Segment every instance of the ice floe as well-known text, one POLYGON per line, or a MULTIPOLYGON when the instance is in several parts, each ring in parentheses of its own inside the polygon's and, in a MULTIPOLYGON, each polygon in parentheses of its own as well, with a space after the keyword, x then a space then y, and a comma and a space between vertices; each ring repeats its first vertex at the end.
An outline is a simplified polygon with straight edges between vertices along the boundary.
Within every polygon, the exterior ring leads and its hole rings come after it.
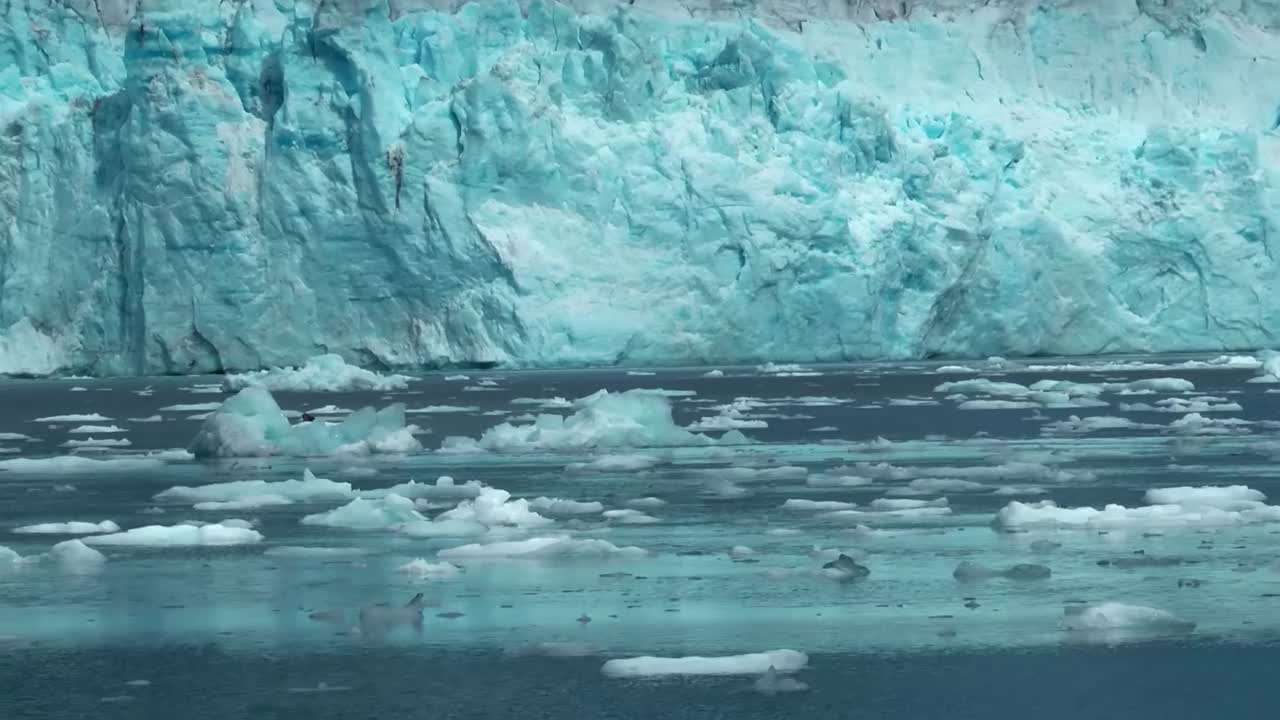
POLYGON ((354 491, 350 483, 318 478, 308 469, 304 469, 303 478, 278 481, 248 480, 232 481, 192 487, 184 486, 175 486, 156 494, 153 498, 163 501, 202 503, 233 503, 265 498, 282 498, 292 502, 316 502, 348 499, 354 496, 354 491))
POLYGON ((80 535, 102 533, 115 533, 120 531, 120 527, 113 521, 105 520, 97 523, 80 521, 35 524, 15 528, 12 532, 20 534, 51 534, 80 535))
POLYGON ((197 526, 184 524, 172 526, 153 525, 135 528, 123 532, 105 535, 94 535, 86 537, 84 541, 88 545, 159 547, 226 546, 258 543, 264 538, 260 533, 252 529, 215 523, 197 526))
POLYGON ((804 669, 808 663, 808 655, 788 648, 757 653, 714 657, 691 656, 687 657, 658 657, 648 656, 608 660, 601 670, 606 676, 614 678, 636 678, 677 675, 703 675, 718 676, 741 675, 762 675, 772 670, 776 673, 791 673, 804 669))
POLYGON ((1147 506, 1133 508, 1111 503, 1100 509, 1089 507, 1061 507, 1049 500, 1034 503, 1011 502, 997 513, 995 524, 1004 527, 1041 527, 1121 529, 1126 528, 1223 526, 1280 522, 1280 506, 1265 505, 1263 495, 1243 486, 1215 487, 1153 489, 1146 494, 1147 506))
POLYGON ((643 557, 647 554, 643 549, 632 546, 619 547, 605 540, 547 536, 515 541, 502 541, 484 544, 469 544, 442 550, 437 553, 438 558, 449 560, 519 559, 594 558, 608 558, 631 559, 643 557))

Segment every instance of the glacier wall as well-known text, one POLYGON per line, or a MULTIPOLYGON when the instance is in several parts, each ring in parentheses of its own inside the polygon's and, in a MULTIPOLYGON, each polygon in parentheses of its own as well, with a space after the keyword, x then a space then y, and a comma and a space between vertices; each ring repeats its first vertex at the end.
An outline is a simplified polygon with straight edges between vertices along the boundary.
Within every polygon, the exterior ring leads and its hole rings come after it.
POLYGON ((1239 349, 1273 345, 1280 330, 1276 253, 1280 235, 1280 0, 622 0, 25 0, 0 6, 0 372, 190 373, 291 364, 325 351, 374 367, 483 363, 530 365, 852 359, 1239 349))

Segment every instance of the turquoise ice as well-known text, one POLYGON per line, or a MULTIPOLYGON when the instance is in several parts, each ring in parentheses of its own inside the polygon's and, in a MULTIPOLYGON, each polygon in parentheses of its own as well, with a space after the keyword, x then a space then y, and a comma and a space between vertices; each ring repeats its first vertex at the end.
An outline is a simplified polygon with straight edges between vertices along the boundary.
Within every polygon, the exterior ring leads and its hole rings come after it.
POLYGON ((1280 75, 1279 7, 1274 0, 1151 2, 989 2, 764 0, 607 1, 281 0, 40 0, 6 5, 0 48, 0 372, 193 372, 295 365, 327 351, 368 367, 493 362, 523 365, 856 359, 1254 348, 1272 343, 1280 318, 1275 286, 1280 155, 1274 78, 1280 75))

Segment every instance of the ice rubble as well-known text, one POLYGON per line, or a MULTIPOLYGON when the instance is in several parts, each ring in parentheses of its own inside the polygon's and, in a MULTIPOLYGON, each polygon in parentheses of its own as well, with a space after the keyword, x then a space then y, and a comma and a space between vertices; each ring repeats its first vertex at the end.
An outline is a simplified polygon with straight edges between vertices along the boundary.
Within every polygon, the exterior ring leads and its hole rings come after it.
POLYGON ((260 542, 264 537, 258 532, 249 528, 239 527, 237 523, 213 523, 196 526, 187 524, 171 526, 144 526, 113 534, 88 536, 82 541, 89 545, 159 547, 222 546, 249 544, 260 542))
POLYGON ((261 387, 271 391, 312 392, 369 391, 390 391, 407 389, 410 378, 402 375, 383 375, 348 364, 340 355, 330 353, 310 358, 301 368, 275 368, 260 371, 227 375, 225 385, 232 390, 239 390, 249 387, 261 387))
POLYGON ((189 449, 195 455, 203 457, 240 457, 276 455, 314 456, 341 453, 405 453, 420 450, 421 446, 413 436, 413 426, 405 427, 404 404, 396 403, 378 411, 371 408, 364 408, 349 415, 341 423, 331 423, 321 420, 291 424, 268 390, 251 385, 236 394, 205 419, 189 449))
POLYGON ((70 13, 59 3, 17 3, 8 16, 0 122, 22 159, 1 167, 0 263, 8 268, 0 299, 0 372, 81 368, 101 373, 209 372, 298 363, 321 347, 374 366, 504 362, 534 364, 792 360, 1255 347, 1270 341, 1277 315, 1271 227, 1277 224, 1273 78, 1280 74, 1273 3, 913 2, 910 15, 881 22, 871 13, 886 3, 634 3, 400 2, 170 3, 134 23, 132 2, 99 0, 100 12, 70 13), (210 37, 229 39, 237 52, 214 51, 210 37))
POLYGON ((995 525, 1009 528, 1036 527, 1122 529, 1126 528, 1203 527, 1280 522, 1280 506, 1265 505, 1265 494, 1244 486, 1224 487, 1180 487, 1149 490, 1145 496, 1148 506, 1133 508, 1111 503, 1101 509, 1090 507, 1061 507, 1049 500, 1033 503, 1011 502, 999 511, 995 519, 995 525))
POLYGON ((673 422, 671 401, 665 396, 649 390, 638 389, 619 393, 602 390, 574 401, 575 412, 567 417, 550 414, 539 415, 533 423, 520 425, 504 423, 486 430, 478 440, 462 437, 445 438, 442 450, 449 452, 471 452, 485 450, 499 452, 578 449, 596 447, 653 447, 744 443, 747 439, 735 431, 726 432, 719 440, 681 428, 673 422))
POLYGON ((615 678, 633 678, 678 675, 762 675, 772 670, 776 673, 789 673, 804 669, 808 663, 808 655, 788 648, 757 653, 716 657, 660 657, 646 656, 606 661, 601 671, 607 676, 615 678))

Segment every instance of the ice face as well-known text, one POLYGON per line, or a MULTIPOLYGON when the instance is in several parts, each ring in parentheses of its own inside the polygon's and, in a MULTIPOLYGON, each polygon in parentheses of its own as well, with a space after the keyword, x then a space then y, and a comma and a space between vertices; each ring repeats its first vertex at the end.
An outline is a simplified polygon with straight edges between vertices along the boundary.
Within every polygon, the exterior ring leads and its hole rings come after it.
POLYGON ((1257 347, 1270 341, 1280 316, 1275 255, 1277 196, 1274 77, 1280 72, 1275 3, 848 2, 652 3, 373 0, 362 2, 147 3, 102 0, 81 14, 54 3, 25 3, 8 11, 9 41, 0 55, 0 146, 12 161, 0 165, 0 372, 40 374, 67 368, 102 373, 229 371, 301 364, 320 347, 365 366, 393 367, 440 362, 504 362, 529 365, 1004 355, 1257 347), (212 51, 209 37, 222 38, 235 52, 212 51))

